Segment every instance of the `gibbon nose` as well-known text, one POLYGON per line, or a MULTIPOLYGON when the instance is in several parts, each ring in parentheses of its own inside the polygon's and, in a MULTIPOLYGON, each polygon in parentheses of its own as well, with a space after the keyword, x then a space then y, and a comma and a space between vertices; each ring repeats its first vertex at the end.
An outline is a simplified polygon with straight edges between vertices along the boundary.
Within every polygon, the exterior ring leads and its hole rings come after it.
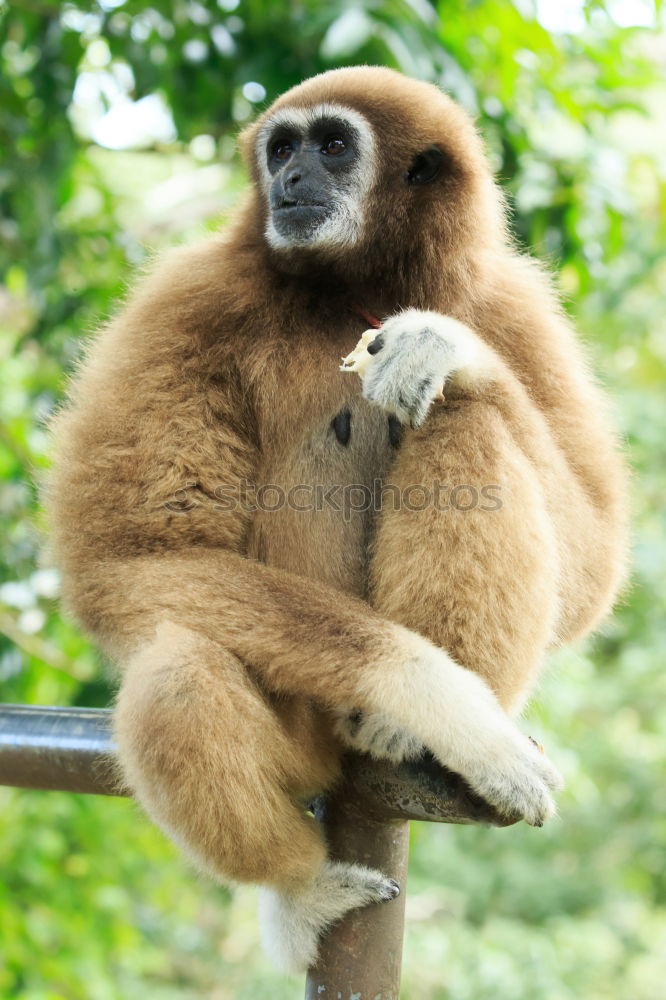
POLYGON ((286 185, 293 186, 297 184, 301 180, 302 176, 302 172, 301 168, 294 168, 288 175, 285 182, 286 185))

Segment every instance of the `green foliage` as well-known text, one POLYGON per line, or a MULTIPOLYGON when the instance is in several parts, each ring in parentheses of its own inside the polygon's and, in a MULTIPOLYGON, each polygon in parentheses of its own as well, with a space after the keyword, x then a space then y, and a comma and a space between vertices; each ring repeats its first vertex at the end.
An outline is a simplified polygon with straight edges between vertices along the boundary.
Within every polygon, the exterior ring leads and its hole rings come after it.
MULTIPOLYGON (((234 135, 254 111, 299 79, 335 65, 377 61, 441 83, 476 115, 510 206, 517 239, 550 262, 603 380, 610 385, 635 471, 635 573, 621 609, 595 643, 561 654, 539 692, 528 724, 567 774, 560 819, 543 831, 517 828, 501 831, 414 825, 405 978, 407 999, 647 1000, 663 992, 666 919, 664 749, 666 556, 663 503, 666 460, 663 403, 656 392, 666 373, 663 312, 666 163, 655 138, 664 132, 663 33, 617 24, 632 4, 583 2, 572 30, 553 30, 559 5, 519 3, 506 0, 366 0, 362 3, 252 0, 54 3, 49 0, 0 1, 0 698, 8 702, 107 704, 111 695, 94 649, 59 612, 47 554, 38 565, 40 536, 35 487, 49 454, 43 421, 56 404, 84 337, 111 309, 137 264, 156 247, 203 234, 223 221, 245 183, 234 153, 234 135)), ((152 998, 296 998, 303 993, 299 980, 274 975, 258 953, 252 890, 230 894, 197 880, 162 836, 126 801, 0 789, 0 997, 45 1000, 129 1000, 143 992, 152 998)))

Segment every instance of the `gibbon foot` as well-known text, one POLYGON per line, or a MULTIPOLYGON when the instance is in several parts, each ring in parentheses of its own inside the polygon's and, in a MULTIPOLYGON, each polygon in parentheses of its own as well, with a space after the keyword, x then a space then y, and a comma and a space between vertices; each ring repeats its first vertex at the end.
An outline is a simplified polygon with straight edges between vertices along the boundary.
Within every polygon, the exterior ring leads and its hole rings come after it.
POLYGON ((465 325, 450 317, 433 312, 409 309, 387 320, 378 331, 368 331, 351 354, 343 360, 342 370, 356 371, 362 379, 364 397, 415 428, 423 423, 433 402, 444 399, 445 382, 454 376, 473 379, 489 368, 488 353, 479 337, 465 325))
POLYGON ((375 712, 364 712, 358 708, 351 711, 339 710, 334 727, 334 731, 344 744, 359 752, 367 753, 378 759, 385 759, 398 764, 404 760, 417 760, 425 750, 422 742, 410 732, 396 723, 388 714, 375 712))
POLYGON ((306 887, 292 892, 265 887, 260 888, 259 913, 262 941, 265 951, 278 967, 290 972, 301 972, 315 964, 319 938, 326 929, 341 919, 348 911, 374 903, 390 901, 399 895, 400 889, 397 882, 378 871, 356 864, 327 860, 313 881, 306 887))
POLYGON ((483 761, 468 770, 464 776, 475 792, 507 817, 520 817, 533 827, 541 827, 556 811, 555 804, 550 793, 562 787, 563 781, 560 774, 530 737, 523 737, 520 733, 524 746, 504 747, 489 760, 483 761))

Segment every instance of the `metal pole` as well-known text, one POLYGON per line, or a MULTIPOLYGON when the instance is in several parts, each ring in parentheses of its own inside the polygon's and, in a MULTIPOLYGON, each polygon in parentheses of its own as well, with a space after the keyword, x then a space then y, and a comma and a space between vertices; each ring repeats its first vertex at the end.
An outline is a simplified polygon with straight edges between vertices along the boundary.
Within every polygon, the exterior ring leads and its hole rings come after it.
MULTIPOLYGON (((0 703, 0 785, 123 796, 131 794, 123 786, 118 773, 111 732, 111 709, 39 706, 0 703)), ((517 821, 501 817, 486 803, 471 792, 459 776, 445 769, 427 755, 417 761, 393 765, 361 755, 349 755, 344 762, 345 781, 335 798, 372 820, 407 819, 459 824, 488 824, 505 827, 517 821)), ((316 811, 323 816, 324 799, 316 802, 316 811)))
POLYGON ((372 1000, 399 1000, 409 840, 409 820, 376 821, 336 799, 325 807, 324 825, 332 857, 359 862, 382 871, 399 881, 401 893, 395 900, 353 911, 327 934, 321 943, 318 965, 307 973, 305 1000, 324 1000, 328 998, 368 998, 372 1000))
POLYGON ((110 729, 111 713, 110 709, 98 709, 0 704, 0 784, 28 788, 114 795, 130 795, 122 788, 113 754, 114 750, 110 729))

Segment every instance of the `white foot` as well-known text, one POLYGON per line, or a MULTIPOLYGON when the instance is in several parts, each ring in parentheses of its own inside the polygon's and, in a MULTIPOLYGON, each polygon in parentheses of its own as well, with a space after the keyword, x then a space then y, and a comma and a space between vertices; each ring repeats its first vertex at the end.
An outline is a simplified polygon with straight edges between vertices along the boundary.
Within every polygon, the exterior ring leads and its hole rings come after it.
POLYGON ((374 903, 389 901, 400 893, 398 884, 378 871, 354 864, 327 861, 311 884, 297 892, 288 893, 265 887, 260 888, 259 915, 262 941, 265 951, 278 967, 286 971, 301 972, 314 965, 317 955, 319 938, 326 929, 341 919, 348 911, 374 903))

